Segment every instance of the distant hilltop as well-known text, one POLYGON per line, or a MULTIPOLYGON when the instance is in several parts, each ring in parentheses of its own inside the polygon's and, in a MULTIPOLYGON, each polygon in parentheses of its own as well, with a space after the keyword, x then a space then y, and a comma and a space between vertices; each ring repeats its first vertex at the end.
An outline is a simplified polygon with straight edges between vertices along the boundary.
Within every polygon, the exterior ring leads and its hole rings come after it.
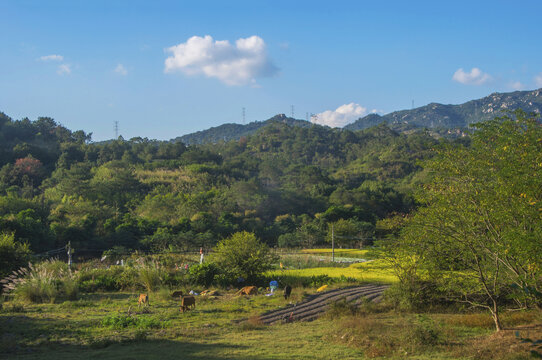
MULTIPOLYGON (((503 115, 502 110, 514 110, 520 108, 527 112, 542 113, 542 88, 531 91, 518 91, 506 93, 494 93, 481 99, 473 100, 457 105, 433 103, 409 110, 396 111, 385 115, 370 114, 344 127, 345 130, 362 130, 385 122, 392 128, 399 131, 420 128, 426 128, 438 131, 445 131, 455 129, 465 129, 470 124, 489 120, 497 116, 503 115)), ((304 127, 317 126, 305 120, 294 119, 283 114, 279 114, 267 120, 252 122, 246 125, 229 123, 181 136, 170 141, 175 142, 180 141, 188 145, 196 144, 215 143, 222 141, 238 140, 242 137, 253 134, 263 127, 276 122, 285 123, 291 126, 299 126, 304 127)))
POLYGON ((215 127, 181 136, 171 140, 172 142, 176 142, 180 141, 188 145, 211 143, 216 143, 220 141, 224 141, 237 140, 244 136, 250 135, 262 128, 273 123, 284 123, 293 126, 307 127, 312 125, 311 123, 304 120, 299 120, 288 117, 284 114, 279 114, 265 121, 256 121, 245 125, 232 123, 228 123, 215 127))
POLYGON ((343 128, 349 130, 361 130, 385 122, 394 128, 401 127, 410 127, 436 129, 451 129, 464 128, 473 123, 489 120, 497 116, 503 115, 502 110, 514 110, 520 108, 527 112, 541 113, 542 109, 542 89, 530 91, 518 91, 507 93, 495 93, 483 98, 469 101, 459 105, 446 105, 433 103, 410 110, 397 111, 382 116, 375 114, 368 115, 343 128))

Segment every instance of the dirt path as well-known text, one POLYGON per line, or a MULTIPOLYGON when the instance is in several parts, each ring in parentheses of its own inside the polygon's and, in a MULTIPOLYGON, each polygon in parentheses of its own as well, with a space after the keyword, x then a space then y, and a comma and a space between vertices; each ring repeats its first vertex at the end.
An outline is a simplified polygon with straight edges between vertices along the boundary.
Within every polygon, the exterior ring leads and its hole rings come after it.
POLYGON ((365 298, 371 301, 376 302, 381 301, 382 293, 389 286, 383 285, 369 285, 365 286, 337 289, 313 295, 298 304, 292 305, 285 308, 272 311, 265 313, 260 316, 260 320, 265 324, 271 324, 279 322, 292 321, 310 321, 315 319, 324 313, 328 308, 330 303, 344 299, 349 302, 354 301, 359 305, 365 298))

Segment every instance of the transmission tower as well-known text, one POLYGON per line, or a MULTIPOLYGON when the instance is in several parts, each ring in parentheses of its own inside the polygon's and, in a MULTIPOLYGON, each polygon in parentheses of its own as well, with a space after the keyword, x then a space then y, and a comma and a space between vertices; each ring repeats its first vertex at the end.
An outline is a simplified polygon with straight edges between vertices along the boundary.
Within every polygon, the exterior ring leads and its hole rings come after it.
POLYGON ((115 131, 115 139, 118 139, 118 121, 113 122, 115 123, 114 129, 115 131))
POLYGON ((291 105, 291 118, 294 118, 294 105, 291 105))
POLYGON ((243 125, 245 125, 246 117, 246 110, 244 106, 242 109, 242 121, 243 125))
POLYGON ((306 112, 306 120, 308 123, 309 119, 309 112, 306 112))

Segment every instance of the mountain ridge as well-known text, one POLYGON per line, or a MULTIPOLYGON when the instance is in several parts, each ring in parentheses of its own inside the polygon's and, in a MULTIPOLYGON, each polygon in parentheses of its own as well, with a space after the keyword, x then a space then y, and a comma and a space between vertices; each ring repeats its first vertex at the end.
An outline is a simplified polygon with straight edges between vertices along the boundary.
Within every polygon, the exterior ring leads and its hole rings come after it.
MULTIPOLYGON (((482 121, 486 121, 504 114, 499 110, 514 110, 520 108, 527 112, 534 112, 540 114, 542 110, 542 88, 533 90, 502 93, 495 92, 483 98, 471 100, 461 104, 442 104, 434 102, 414 109, 395 111, 384 115, 374 114, 369 114, 342 128, 350 131, 362 130, 382 123, 386 123, 395 130, 402 131, 418 128, 424 128, 440 130, 444 133, 450 130, 467 128, 470 124, 482 121)), ((223 141, 238 140, 242 137, 252 135, 262 128, 272 123, 277 122, 285 123, 294 126, 308 127, 318 125, 307 121, 293 118, 278 114, 267 120, 252 122, 246 125, 233 123, 228 123, 180 136, 170 140, 172 142, 182 142, 188 145, 212 143, 223 141)))

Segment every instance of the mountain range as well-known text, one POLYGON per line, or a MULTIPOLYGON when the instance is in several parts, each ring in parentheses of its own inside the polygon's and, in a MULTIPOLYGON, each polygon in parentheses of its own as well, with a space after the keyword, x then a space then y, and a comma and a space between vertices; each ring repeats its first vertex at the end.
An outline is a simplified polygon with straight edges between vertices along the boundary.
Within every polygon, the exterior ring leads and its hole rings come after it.
MULTIPOLYGON (((457 105, 433 103, 409 110, 396 111, 384 115, 370 114, 347 125, 343 129, 352 131, 365 129, 382 123, 386 123, 395 130, 406 130, 416 128, 426 128, 444 132, 454 129, 465 129, 470 124, 491 119, 504 114, 503 110, 514 110, 520 108, 527 112, 534 112, 540 114, 542 110, 542 89, 527 91, 518 91, 506 93, 493 93, 483 98, 470 101, 457 105)), ((317 126, 305 120, 294 119, 283 114, 279 114, 265 121, 256 121, 245 125, 241 124, 229 123, 181 136, 170 141, 175 142, 180 141, 188 145, 210 143, 215 143, 222 141, 237 140, 244 136, 251 135, 263 127, 276 122, 288 123, 288 125, 304 127, 317 126)))

